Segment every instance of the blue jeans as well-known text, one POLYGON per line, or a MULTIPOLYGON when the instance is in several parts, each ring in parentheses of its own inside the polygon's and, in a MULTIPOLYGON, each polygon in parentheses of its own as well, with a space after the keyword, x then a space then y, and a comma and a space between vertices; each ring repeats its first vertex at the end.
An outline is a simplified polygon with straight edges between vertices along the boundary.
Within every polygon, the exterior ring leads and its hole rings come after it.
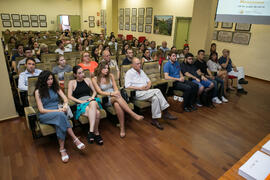
POLYGON ((195 80, 192 80, 192 82, 196 83, 199 87, 199 88, 203 86, 204 88, 208 88, 211 84, 211 81, 207 80, 206 81, 202 80, 199 82, 195 80))
POLYGON ((216 76, 214 80, 210 79, 210 82, 211 80, 214 84, 214 88, 213 97, 219 97, 219 98, 223 96, 224 96, 224 82, 221 78, 217 77, 216 76))

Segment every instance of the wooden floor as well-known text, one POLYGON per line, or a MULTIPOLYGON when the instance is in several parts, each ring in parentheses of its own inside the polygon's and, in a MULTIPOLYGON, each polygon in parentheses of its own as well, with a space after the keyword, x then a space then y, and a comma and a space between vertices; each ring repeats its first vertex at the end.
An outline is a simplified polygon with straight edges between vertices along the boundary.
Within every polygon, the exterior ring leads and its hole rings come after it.
MULTIPOLYGON (((234 92, 229 96, 230 103, 219 105, 214 109, 200 108, 197 112, 176 114, 180 118, 176 121, 162 122, 165 129, 161 131, 151 126, 149 123, 150 118, 149 111, 146 111, 146 120, 142 122, 138 122, 133 120, 128 121, 126 127, 127 136, 123 140, 119 136, 119 129, 111 124, 108 120, 103 120, 100 127, 101 132, 104 139, 104 146, 99 146, 93 144, 87 145, 87 149, 83 152, 79 152, 72 143, 70 138, 67 139, 66 147, 70 156, 70 160, 67 164, 63 164, 60 159, 57 142, 55 136, 42 138, 35 140, 32 139, 31 133, 27 128, 23 118, 17 120, 0 122, 0 179, 6 180, 11 179, 60 179, 64 178, 69 179, 126 179, 124 180, 134 179, 217 179, 265 136, 270 132, 270 84, 266 82, 253 79, 249 79, 249 85, 245 86, 249 93, 245 96, 236 96, 234 92)), ((88 129, 76 128, 75 133, 82 137, 82 142, 87 143, 85 137, 87 130, 88 129)))

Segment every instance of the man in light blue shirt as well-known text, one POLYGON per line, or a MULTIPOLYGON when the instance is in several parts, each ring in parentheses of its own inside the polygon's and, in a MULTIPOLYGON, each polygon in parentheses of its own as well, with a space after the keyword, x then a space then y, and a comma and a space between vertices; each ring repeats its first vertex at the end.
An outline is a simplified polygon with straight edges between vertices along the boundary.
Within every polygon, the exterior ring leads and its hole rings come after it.
POLYGON ((150 51, 150 52, 151 57, 153 52, 157 52, 156 43, 155 41, 151 41, 150 47, 148 48, 150 51))
POLYGON ((39 76, 39 74, 43 71, 39 69, 35 69, 35 65, 36 63, 34 59, 32 58, 27 58, 26 60, 25 67, 26 65, 26 70, 24 72, 20 73, 18 83, 18 87, 20 90, 21 91, 28 91, 28 77, 39 76))
POLYGON ((168 42, 164 41, 163 40, 162 45, 160 48, 163 52, 164 53, 170 49, 167 47, 167 43, 168 42))

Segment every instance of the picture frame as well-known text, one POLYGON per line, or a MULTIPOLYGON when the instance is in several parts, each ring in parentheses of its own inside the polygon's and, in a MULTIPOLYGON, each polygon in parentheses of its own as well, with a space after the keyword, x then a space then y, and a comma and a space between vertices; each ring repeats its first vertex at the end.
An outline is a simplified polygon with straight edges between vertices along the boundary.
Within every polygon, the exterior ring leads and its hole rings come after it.
POLYGON ((137 22, 137 16, 132 16, 131 19, 131 24, 136 24, 137 22))
POLYGON ((95 22, 94 21, 90 21, 89 23, 89 27, 92 28, 96 27, 95 26, 95 22))
POLYGON ((31 21, 31 27, 39 27, 38 21, 31 21))
POLYGON ((39 21, 46 21, 46 15, 39 15, 39 21))
POLYGON ((124 16, 124 8, 120 8, 119 13, 120 16, 124 16))
POLYGON ((18 14, 11 14, 12 20, 15 21, 19 21, 20 19, 20 15, 18 14))
POLYGON ((152 25, 145 25, 145 33, 151 33, 152 31, 152 25))
POLYGON ((124 29, 123 24, 119 23, 119 30, 123 30, 124 29))
POLYGON ((25 27, 30 27, 30 21, 22 21, 22 26, 25 27))
POLYGON ((12 20, 10 18, 10 14, 5 13, 1 13, 1 20, 12 20))
POLYGON ((2 21, 3 28, 4 27, 12 27, 12 25, 11 21, 2 21))
POLYGON ((45 21, 40 21, 40 27, 47 27, 47 22, 45 21))
POLYGON ((136 24, 131 24, 131 31, 136 31, 136 24))
POLYGON ((124 17, 123 16, 119 16, 119 23, 122 23, 123 25, 124 21, 124 17))
POLYGON ((138 32, 143 32, 143 29, 144 25, 142 24, 138 24, 138 32))
POLYGON ((214 30, 213 35, 213 40, 217 40, 218 31, 216 30, 214 30))
POLYGON ((152 16, 153 14, 153 8, 152 7, 148 7, 147 9, 146 7, 146 16, 152 16))
POLYGON ((89 21, 94 21, 95 20, 95 16, 89 16, 89 21))
POLYGON ((236 23, 235 27, 235 31, 250 31, 251 27, 251 24, 241 23, 236 23))
POLYGON ((137 8, 132 8, 132 16, 137 16, 137 8))
POLYGON ((224 28, 228 29, 232 29, 233 25, 233 23, 229 22, 222 22, 222 23, 221 27, 224 28))
POLYGON ((139 8, 138 11, 138 15, 140 16, 144 16, 145 10, 145 8, 139 8))
POLYGON ((215 22, 214 27, 214 28, 218 28, 219 23, 217 22, 215 22))
POLYGON ((231 31, 219 31, 217 36, 217 40, 219 41, 226 42, 232 42, 233 32, 231 31))
POLYGON ((29 21, 29 15, 21 15, 21 20, 24 21, 29 21))
POLYGON ((21 27, 21 21, 19 21, 15 20, 17 21, 13 21, 13 27, 21 27))
POLYGON ((38 21, 38 16, 36 15, 30 15, 31 22, 32 21, 38 21))
POLYGON ((173 18, 175 18, 171 15, 155 15, 154 18, 154 22, 153 33, 156 34, 171 36, 172 34, 173 18))
POLYGON ((152 24, 152 16, 146 16, 145 20, 145 24, 152 24))
POLYGON ((144 17, 138 17, 138 24, 144 24, 144 17))
POLYGON ((130 8, 125 8, 125 16, 130 16, 130 8))
POLYGON ((251 37, 251 33, 249 32, 234 32, 233 35, 232 42, 238 44, 249 45, 249 44, 251 37))
POLYGON ((130 29, 130 24, 125 24, 125 30, 129 31, 130 29))
POLYGON ((125 24, 130 24, 130 16, 125 16, 125 24))

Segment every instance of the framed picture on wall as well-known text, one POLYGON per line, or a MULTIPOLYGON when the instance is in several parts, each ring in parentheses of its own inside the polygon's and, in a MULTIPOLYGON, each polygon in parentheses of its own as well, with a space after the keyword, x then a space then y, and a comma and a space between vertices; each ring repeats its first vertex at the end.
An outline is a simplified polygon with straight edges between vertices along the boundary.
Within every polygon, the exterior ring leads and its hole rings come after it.
POLYGON ((93 16, 89 16, 89 21, 94 21, 95 19, 95 17, 93 16))
POLYGON ((120 8, 119 13, 120 16, 124 16, 124 8, 120 8))
POLYGON ((129 31, 130 29, 130 24, 125 24, 125 30, 129 31))
POLYGON ((21 27, 21 21, 13 21, 13 27, 21 27))
POLYGON ((156 34, 166 35, 171 36, 172 32, 173 16, 169 15, 155 15, 154 18, 154 22, 153 33, 156 34))
POLYGON ((132 16, 137 16, 137 8, 132 8, 132 16))
POLYGON ((145 23, 148 24, 152 24, 152 16, 147 16, 145 19, 145 23))
POLYGON ((152 31, 152 25, 145 25, 145 33, 151 33, 152 31))
POLYGON ((130 16, 130 8, 125 8, 125 16, 130 16))
POLYGON ((125 16, 125 24, 130 24, 130 16, 125 16))
POLYGON ((123 16, 119 16, 119 22, 123 24, 124 22, 124 17, 123 16))
POLYGON ((94 21, 90 21, 89 23, 89 27, 94 28, 95 26, 95 22, 94 21))
POLYGON ((136 24, 131 24, 131 31, 136 31, 136 24))
POLYGON ((123 30, 124 28, 122 23, 119 23, 119 30, 123 30))
POLYGON ((251 27, 251 24, 240 23, 236 23, 235 28, 236 31, 250 31, 251 27))
POLYGON ((144 16, 145 10, 145 8, 139 8, 138 11, 138 15, 140 16, 144 16))
POLYGON ((233 35, 232 42, 238 44, 250 45, 249 44, 251 36, 251 33, 247 32, 234 32, 233 35))
POLYGON ((138 24, 138 32, 143 32, 143 29, 144 25, 142 24, 138 24))
POLYGON ((138 24, 144 24, 144 17, 138 17, 138 24))
POLYGON ((20 19, 20 15, 18 14, 11 14, 13 22, 14 21, 19 21, 20 19))
POLYGON ((30 22, 28 21, 22 21, 22 26, 25 27, 30 27, 30 22))
POLYGON ((10 20, 10 14, 2 13, 1 14, 1 20, 10 20))
POLYGON ((36 15, 30 15, 31 22, 32 21, 38 21, 38 16, 36 15))
POLYGON ((46 15, 39 15, 39 21, 46 21, 46 15))
POLYGON ((132 16, 131 18, 131 22, 132 24, 136 24, 137 22, 137 17, 136 16, 132 16))
POLYGON ((29 15, 21 15, 21 20, 24 21, 29 21, 29 15))
POLYGON ((222 26, 220 27, 228 29, 232 29, 233 25, 233 23, 226 22, 222 22, 222 26))
POLYGON ((11 21, 2 21, 3 28, 4 27, 12 27, 11 21))
POLYGON ((31 21, 31 26, 34 27, 39 27, 39 25, 37 21, 31 21))
POLYGON ((146 16, 152 16, 153 14, 153 8, 152 7, 148 7, 147 9, 146 7, 146 16))
POLYGON ((40 21, 40 27, 47 27, 47 22, 45 21, 40 21))
POLYGON ((232 40, 233 32, 231 31, 219 31, 218 34, 217 39, 218 41, 227 42, 232 42, 232 40))

